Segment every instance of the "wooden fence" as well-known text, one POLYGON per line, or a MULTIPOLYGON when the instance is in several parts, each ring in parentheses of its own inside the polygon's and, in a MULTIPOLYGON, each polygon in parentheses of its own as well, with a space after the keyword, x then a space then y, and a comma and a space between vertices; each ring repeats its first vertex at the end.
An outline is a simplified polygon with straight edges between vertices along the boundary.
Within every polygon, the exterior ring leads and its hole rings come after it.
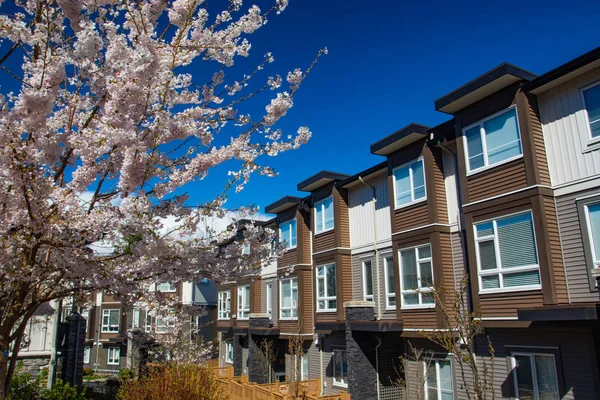
POLYGON ((294 385, 300 385, 297 392, 301 394, 296 398, 299 400, 350 400, 350 395, 342 391, 338 394, 322 396, 319 395, 321 387, 320 379, 306 381, 302 381, 295 383, 281 383, 277 382, 269 384, 260 384, 249 382, 247 376, 234 376, 233 368, 230 365, 225 367, 215 367, 211 368, 213 372, 218 378, 219 383, 224 392, 229 395, 229 400, 294 400, 293 392, 296 392, 294 385))

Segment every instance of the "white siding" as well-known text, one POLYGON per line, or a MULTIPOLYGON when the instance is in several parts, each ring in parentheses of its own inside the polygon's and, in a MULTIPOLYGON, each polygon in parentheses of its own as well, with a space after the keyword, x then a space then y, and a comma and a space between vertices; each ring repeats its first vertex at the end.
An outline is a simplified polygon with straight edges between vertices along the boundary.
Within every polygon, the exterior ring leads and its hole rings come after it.
POLYGON ((552 185, 556 186, 591 177, 600 173, 600 148, 597 143, 589 146, 589 125, 583 105, 580 89, 600 79, 600 68, 599 67, 539 95, 539 107, 552 185))
POLYGON ((457 223, 459 214, 458 195, 457 184, 456 180, 457 172, 456 160, 454 155, 443 150, 442 156, 443 160, 445 188, 448 213, 448 219, 450 224, 457 223))
MULTIPOLYGON (((361 183, 354 186, 349 189, 349 207, 350 229, 350 239, 351 247, 369 245, 373 244, 375 237, 374 233, 373 208, 374 206, 372 189, 361 183)), ((376 188, 376 193, 377 201, 376 210, 377 238, 378 242, 385 240, 389 240, 391 236, 391 223, 389 205, 389 199, 387 174, 381 173, 375 177, 364 181, 376 188)))
POLYGON ((49 355, 52 350, 52 344, 53 326, 54 316, 33 316, 28 323, 25 331, 27 347, 19 349, 19 356, 23 357, 28 355, 28 353, 37 353, 35 354, 46 353, 49 355))

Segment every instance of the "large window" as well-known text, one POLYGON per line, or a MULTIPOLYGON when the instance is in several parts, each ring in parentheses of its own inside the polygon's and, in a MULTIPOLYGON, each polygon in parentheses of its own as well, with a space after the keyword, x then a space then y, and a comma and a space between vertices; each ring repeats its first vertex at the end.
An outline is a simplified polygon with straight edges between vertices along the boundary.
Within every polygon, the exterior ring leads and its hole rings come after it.
POLYGON ((119 365, 120 361, 120 348, 118 347, 111 347, 109 348, 108 349, 108 353, 107 364, 110 365, 119 365))
POLYGON ((225 362, 228 363, 233 363, 233 342, 231 341, 226 341, 225 344, 225 362))
POLYGON ((317 293, 317 311, 336 311, 336 273, 335 264, 329 264, 327 265, 318 266, 316 269, 317 279, 316 277, 317 293))
POLYGON ((395 279, 394 271, 393 256, 387 256, 384 258, 385 278, 385 285, 386 305, 386 309, 396 309, 395 279))
POLYGON ((395 208, 404 206, 425 199, 426 197, 425 179, 423 158, 408 164, 397 168, 393 170, 394 180, 395 202, 395 208))
POLYGON ((152 321, 153 317, 150 312, 150 310, 146 309, 145 312, 144 329, 146 333, 152 332, 152 321))
POLYGON ((586 88, 582 89, 582 96, 585 110, 586 110, 588 120, 590 128, 590 133, 591 139, 594 139, 600 137, 600 83, 595 83, 595 84, 586 88))
POLYGON ((298 299, 298 289, 297 278, 293 278, 283 279, 280 282, 280 319, 296 319, 298 315, 297 307, 298 299))
POLYGON ((433 359, 429 364, 426 377, 425 388, 425 400, 450 400, 454 399, 453 384, 453 379, 451 362, 449 360, 433 359))
POLYGON ((136 307, 136 308, 133 309, 132 322, 132 329, 139 329, 140 327, 140 309, 136 307))
POLYGON ((346 351, 342 349, 333 349, 333 367, 334 371, 333 384, 340 386, 347 387, 347 364, 346 351))
POLYGON ((500 112, 478 122, 463 129, 463 134, 465 142, 468 172, 473 172, 486 167, 495 165, 508 160, 516 158, 522 155, 521 141, 517 116, 516 107, 512 107, 507 110, 500 112))
POLYGON ((161 292, 175 292, 176 290, 176 285, 172 283, 168 282, 164 282, 166 283, 161 283, 157 285, 157 290, 161 292))
POLYGON ((102 324, 101 331, 105 333, 108 332, 119 332, 120 313, 120 309, 104 309, 102 312, 102 324))
POLYGON ((588 235, 590 243, 590 248, 593 260, 594 268, 600 268, 600 202, 595 204, 584 205, 587 223, 588 231, 588 235))
POLYGON ((434 305, 433 290, 433 275, 432 268, 431 247, 428 243, 427 245, 406 249, 400 251, 400 273, 402 301, 402 308, 426 307, 430 307, 434 305))
POLYGON ((296 221, 297 220, 294 219, 281 223, 279 227, 279 239, 281 243, 283 243, 284 247, 288 249, 297 247, 297 226, 296 221))
POLYGON ((89 323, 89 309, 85 309, 81 311, 81 315, 86 321, 86 326, 85 330, 86 332, 88 331, 89 323))
POLYGON ((315 204, 315 233, 318 233, 330 230, 334 228, 334 219, 333 204, 332 197, 330 197, 321 201, 320 201, 315 204))
POLYGON ((306 353, 302 355, 301 360, 301 379, 302 381, 310 379, 309 378, 309 361, 308 354, 306 353))
POLYGON ((91 350, 91 346, 85 346, 84 349, 84 364, 89 364, 90 362, 91 350))
POLYGON ((230 318, 231 305, 231 291, 223 291, 219 292, 218 297, 218 319, 224 320, 230 318))
POLYGON ((237 287, 237 319, 244 320, 249 318, 250 308, 250 287, 251 286, 247 285, 237 287))
POLYGON ((559 391, 555 359, 553 354, 535 353, 526 353, 516 352, 512 354, 512 364, 516 398, 522 400, 559 400, 560 396, 559 391))
POLYGON ((266 311, 269 316, 270 319, 272 319, 272 305, 273 301, 272 283, 270 282, 266 284, 266 311))
POLYGON ((157 314, 155 321, 155 333, 168 333, 170 328, 172 330, 174 326, 174 318, 173 320, 175 309, 168 309, 164 310, 162 314, 157 314))
POLYGON ((364 300, 369 301, 374 301, 373 284, 373 279, 372 260, 366 260, 362 262, 363 284, 363 296, 364 300))
POLYGON ((541 284, 536 243, 533 224, 533 218, 531 212, 526 212, 475 224, 476 252, 478 264, 480 292, 489 292, 507 290, 518 290, 537 289, 541 288, 541 284))

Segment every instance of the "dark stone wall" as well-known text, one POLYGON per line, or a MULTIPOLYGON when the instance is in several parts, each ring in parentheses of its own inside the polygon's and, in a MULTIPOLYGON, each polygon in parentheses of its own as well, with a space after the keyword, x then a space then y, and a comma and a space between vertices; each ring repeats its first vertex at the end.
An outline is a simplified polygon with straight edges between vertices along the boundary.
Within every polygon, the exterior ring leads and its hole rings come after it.
POLYGON ((83 382, 84 352, 86 329, 86 321, 79 313, 72 313, 67 319, 68 325, 63 352, 64 359, 62 365, 61 379, 65 382, 74 385, 81 385, 83 382))
POLYGON ((375 357, 374 347, 378 342, 375 338, 372 332, 352 332, 350 323, 353 321, 367 321, 374 320, 374 311, 373 307, 348 307, 346 310, 346 351, 348 374, 348 390, 352 398, 364 400, 377 400, 377 376, 374 357, 375 357))
MULTIPOLYGON (((248 347, 249 351, 248 358, 248 372, 249 380, 260 384, 267 383, 268 378, 265 374, 265 372, 259 361, 260 349, 260 342, 265 336, 248 333, 248 347)), ((270 322, 268 316, 267 317, 249 318, 249 324, 250 330, 253 328, 269 328, 270 322)))
POLYGON ((244 338, 240 335, 234 335, 233 342, 233 358, 234 376, 241 376, 243 373, 243 357, 242 353, 243 351, 244 338))

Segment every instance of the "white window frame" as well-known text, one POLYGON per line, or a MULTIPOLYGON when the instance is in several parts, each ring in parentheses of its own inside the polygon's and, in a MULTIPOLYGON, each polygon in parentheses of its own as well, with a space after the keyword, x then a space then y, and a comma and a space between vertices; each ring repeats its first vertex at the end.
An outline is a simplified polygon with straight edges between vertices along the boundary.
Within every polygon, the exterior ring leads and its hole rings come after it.
POLYGON ((250 285, 241 285, 237 287, 237 320, 248 320, 250 312, 250 285), (246 299, 246 295, 247 297, 248 308, 241 308, 246 299))
POLYGON ((594 243, 594 239, 592 230, 590 216, 589 211, 589 207, 600 204, 596 202, 594 203, 584 204, 584 209, 585 217, 586 221, 588 237, 594 268, 600 268, 600 260, 597 259, 596 255, 596 251, 594 243))
POLYGON ((529 356, 532 376, 532 380, 534 385, 534 396, 535 400, 540 400, 537 376, 537 371, 535 363, 535 356, 552 357, 554 366, 555 377, 560 397, 560 381, 558 380, 557 361, 555 356, 553 353, 541 352, 515 351, 511 351, 510 355, 514 388, 514 399, 519 400, 519 392, 517 374, 517 365, 515 356, 529 356))
MULTIPOLYGON (((340 353, 341 352, 345 353, 346 359, 347 361, 347 356, 346 349, 338 348, 333 348, 332 351, 332 360, 333 372, 332 376, 333 380, 333 386, 336 386, 346 388, 348 387, 348 382, 347 382, 343 379, 340 381, 337 380, 335 374, 336 376, 336 359, 337 361, 336 353, 340 353)), ((345 375, 347 378, 347 371, 343 369, 343 362, 342 365, 342 375, 345 375)))
POLYGON ((144 330, 147 334, 148 333, 152 331, 152 315, 150 315, 150 310, 146 308, 145 313, 144 330))
MULTIPOLYGON (((327 264, 320 265, 315 268, 316 300, 316 312, 335 312, 337 309, 337 298, 336 293, 328 293, 327 280, 327 267, 332 266, 334 267, 334 275, 337 271, 335 263, 329 263, 327 264), (324 290, 324 296, 320 297, 318 291, 319 280, 323 280, 324 290), (329 308, 329 300, 336 300, 336 308, 329 308), (319 305, 319 301, 325 301, 325 307, 320 309, 319 305), (323 276, 319 278, 319 269, 323 268, 323 276)), ((335 290, 337 293, 337 287, 338 283, 336 278, 336 286, 335 290)))
POLYGON ((324 205, 327 200, 331 200, 331 207, 335 207, 333 199, 333 195, 326 198, 319 201, 315 203, 314 208, 314 216, 315 230, 315 234, 318 234, 334 230, 335 226, 335 209, 332 210, 334 214, 333 215, 333 227, 325 229, 325 209, 324 205), (318 219, 319 211, 321 215, 321 221, 322 229, 318 231, 317 217, 318 219))
MULTIPOLYGON (((442 394, 444 393, 448 394, 447 389, 446 391, 442 390, 440 382, 440 371, 439 362, 441 361, 450 363, 450 369, 452 380, 451 381, 452 387, 451 392, 453 400, 456 397, 454 391, 454 370, 452 361, 448 359, 438 358, 432 358, 429 365, 435 365, 435 370, 437 386, 437 399, 442 399, 442 394)), ((423 367, 425 379, 424 390, 424 399, 429 400, 427 376, 427 364, 423 361, 423 367)))
POLYGON ((89 309, 84 309, 81 311, 81 315, 86 321, 86 325, 85 332, 88 332, 89 322, 89 309))
POLYGON ((140 327, 140 314, 141 316, 140 309, 136 307, 135 307, 132 312, 132 329, 139 329, 140 327))
POLYGON ((424 161, 424 157, 421 156, 416 159, 396 167, 392 169, 394 204, 396 210, 400 209, 419 203, 427 201, 427 182, 425 165, 424 161), (395 172, 398 170, 407 167, 409 168, 409 178, 411 189, 411 201, 407 203, 400 205, 397 204, 397 192, 395 172), (415 200, 415 193, 413 174, 413 169, 409 166, 416 162, 421 162, 423 167, 423 175, 424 197, 415 200))
POLYGON ((301 379, 302 381, 307 380, 308 380, 309 364, 308 353, 304 353, 301 357, 301 363, 300 361, 301 369, 300 373, 301 379))
POLYGON ((298 302, 295 304, 293 304, 293 291, 295 288, 297 295, 298 300, 298 281, 297 277, 289 277, 291 278, 281 279, 279 282, 279 320, 298 320, 298 302), (282 305, 283 295, 282 286, 283 282, 290 280, 290 294, 292 305, 289 307, 285 307, 282 305), (285 317, 282 315, 283 311, 287 311, 291 309, 291 316, 285 317), (294 317, 294 310, 296 315, 294 317))
POLYGON ((158 289, 156 290, 164 293, 172 293, 176 292, 177 289, 176 284, 174 284, 170 282, 163 282, 158 284, 157 284, 156 288, 158 289), (164 287, 167 285, 168 285, 168 287, 164 287), (162 288, 160 287, 163 286, 162 288))
POLYGON ((297 246, 297 230, 298 224, 296 218, 291 219, 287 220, 280 223, 278 228, 279 240, 280 243, 286 243, 285 249, 288 250, 295 249, 297 246), (290 222, 290 228, 287 234, 289 237, 284 238, 283 233, 281 226, 290 222), (291 221, 295 221, 295 228, 296 232, 293 234, 291 221), (292 245, 292 239, 295 234, 296 240, 296 245, 292 245))
POLYGON ((419 245, 398 250, 399 270, 400 292, 401 309, 431 308, 435 308, 435 298, 433 303, 429 304, 423 304, 423 294, 433 293, 433 287, 422 287, 421 272, 420 263, 425 263, 429 262, 431 266, 432 280, 431 284, 433 285, 435 281, 433 262, 433 251, 431 243, 419 245), (414 290, 410 289, 404 289, 403 280, 403 275, 402 268, 403 270, 401 253, 407 251, 411 251, 411 250, 415 252, 417 277, 418 288, 414 290), (417 294, 419 300, 419 304, 409 305, 404 304, 404 295, 408 294, 417 294), (431 256, 424 258, 419 258, 419 248, 429 247, 431 256))
POLYGON ((91 355, 91 346, 85 346, 84 349, 84 357, 83 362, 84 364, 88 364, 90 363, 91 355))
POLYGON ((272 315, 273 307, 272 308, 273 300, 272 281, 270 281, 266 283, 265 291, 266 297, 266 311, 269 316, 270 319, 272 319, 272 315))
POLYGON ((104 333, 118 333, 119 331, 120 322, 121 314, 120 309, 103 309, 102 312, 102 317, 101 332, 104 333), (117 325, 111 325, 110 322, 110 313, 115 311, 118 313, 118 321, 117 325), (105 317, 108 317, 107 323, 105 323, 105 317), (111 329, 116 326, 116 331, 111 329))
MULTIPOLYGON (((165 323, 159 314, 155 317, 155 333, 160 334, 168 333, 170 327, 174 327, 175 324, 173 320, 169 320, 165 323)), ((165 312, 167 313, 167 317, 175 311, 174 309, 166 309, 165 312)))
POLYGON ((587 132, 588 144, 594 144, 600 142, 600 136, 594 138, 592 135, 591 123, 587 108, 585 101, 584 92, 597 86, 600 86, 600 82, 594 82, 579 89, 580 93, 580 96, 587 123, 586 126, 587 132))
POLYGON ((251 247, 250 243, 246 243, 242 245, 241 254, 244 255, 250 255, 251 253, 251 247))
POLYGON ((376 284, 374 279, 373 278, 373 260, 371 259, 366 259, 361 261, 362 271, 363 285, 363 300, 368 301, 374 301, 374 287, 370 288, 372 293, 371 295, 367 295, 367 278, 366 263, 369 263, 371 266, 371 281, 373 285, 373 286, 376 284))
POLYGON ((512 105, 487 117, 469 125, 463 128, 462 129, 462 137, 467 175, 468 176, 481 172, 523 157, 524 150, 523 149, 523 143, 518 114, 518 111, 516 105, 512 105), (483 124, 487 121, 512 110, 515 109, 515 115, 518 132, 521 151, 521 154, 514 156, 493 164, 489 164, 487 144, 485 137, 485 131, 483 124), (476 126, 480 126, 480 139, 482 143, 482 149, 484 161, 484 166, 471 170, 469 162, 469 154, 466 131, 476 126))
POLYGON ((224 291, 219 291, 218 296, 218 320, 227 320, 231 318, 231 290, 226 290, 224 291))
MULTIPOLYGON (((395 276, 396 271, 394 267, 393 257, 391 253, 387 253, 389 254, 382 255, 384 264, 384 274, 385 294, 385 298, 386 310, 396 310, 398 299, 396 296, 396 292, 389 292, 389 281, 388 283, 389 278, 388 269, 392 268, 391 269, 395 276), (396 305, 390 305, 390 298, 395 298, 396 305), (388 262, 388 260, 389 259, 392 261, 388 262)), ((395 287, 395 282, 393 284, 395 287)))
POLYGON ((539 252, 537 248, 537 239, 535 229, 535 222, 532 210, 527 210, 496 217, 480 221, 473 222, 473 230, 475 241, 475 247, 478 275, 479 293, 483 294, 490 293, 499 293, 516 292, 534 290, 539 290, 542 288, 541 273, 539 262, 539 252), (529 214, 532 220, 533 236, 538 264, 519 267, 515 267, 503 269, 500 254, 500 246, 497 231, 497 221, 503 219, 525 214, 529 214), (540 275, 540 284, 536 285, 532 285, 504 288, 504 280, 503 273, 511 274, 513 273, 534 271, 535 269, 540 275), (482 270, 481 265, 481 260, 479 246, 479 242, 492 240, 493 237, 494 243, 494 248, 496 260, 496 269, 490 270, 482 270), (498 274, 500 286, 499 288, 483 289, 482 276, 489 276, 498 274), (493 222, 493 234, 479 238, 477 234, 477 230, 476 226, 489 222, 493 222))
POLYGON ((231 364, 233 364, 234 360, 233 361, 234 357, 233 353, 234 351, 233 346, 233 342, 232 340, 228 340, 226 341, 225 342, 225 362, 231 364), (229 357, 229 356, 231 352, 231 357, 229 357))
POLYGON ((120 348, 118 347, 110 347, 108 348, 107 357, 107 365, 119 365, 120 363, 120 348))

